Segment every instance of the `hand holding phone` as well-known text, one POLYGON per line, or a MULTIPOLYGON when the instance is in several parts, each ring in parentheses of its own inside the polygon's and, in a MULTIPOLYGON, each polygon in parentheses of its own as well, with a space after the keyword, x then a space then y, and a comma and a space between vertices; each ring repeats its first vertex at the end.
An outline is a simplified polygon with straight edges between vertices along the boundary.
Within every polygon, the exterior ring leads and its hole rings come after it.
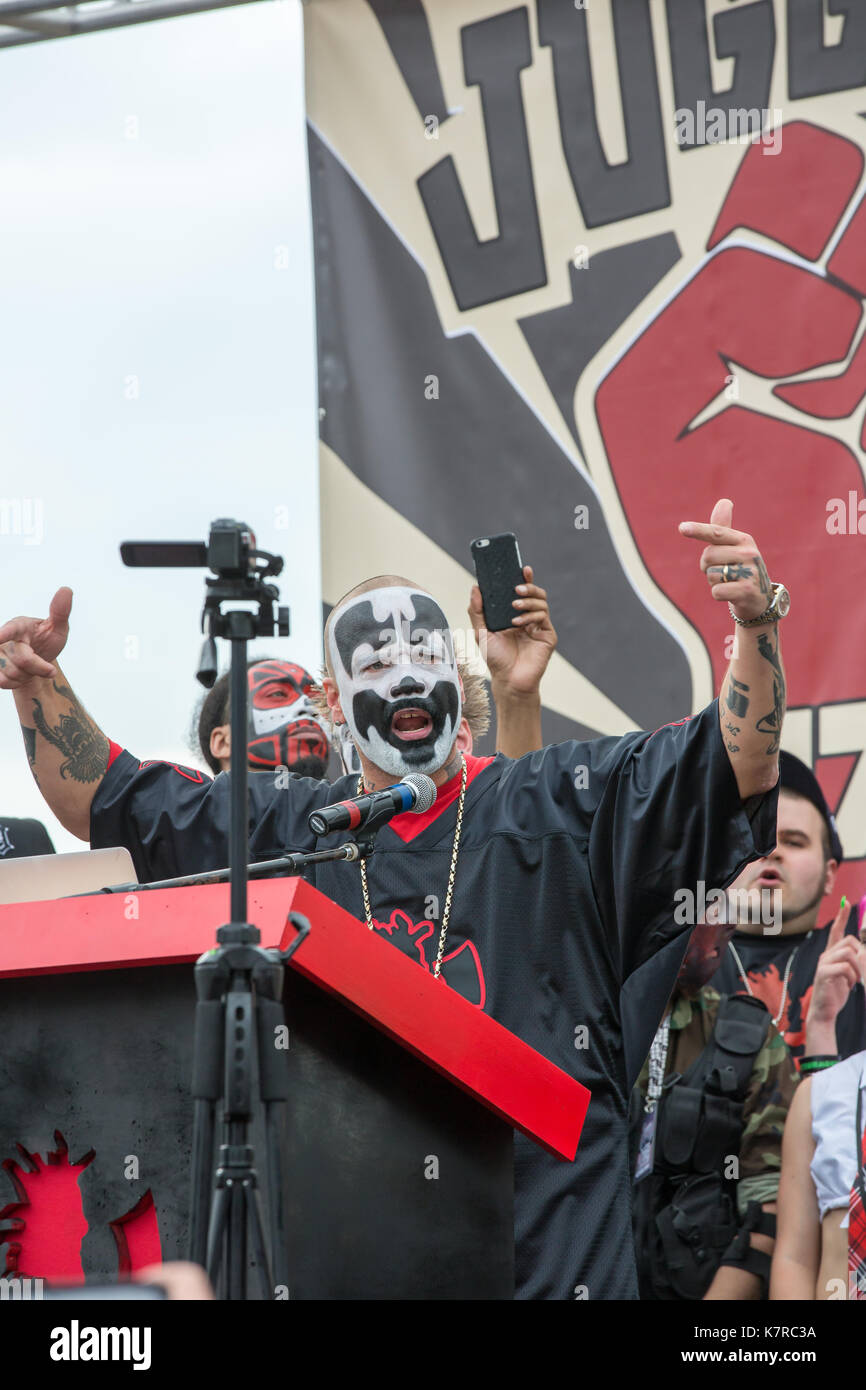
POLYGON ((511 532, 475 539, 470 543, 478 585, 481 592, 486 630, 493 632, 503 631, 512 627, 512 621, 516 614, 514 603, 516 586, 524 584, 525 579, 516 536, 511 532))

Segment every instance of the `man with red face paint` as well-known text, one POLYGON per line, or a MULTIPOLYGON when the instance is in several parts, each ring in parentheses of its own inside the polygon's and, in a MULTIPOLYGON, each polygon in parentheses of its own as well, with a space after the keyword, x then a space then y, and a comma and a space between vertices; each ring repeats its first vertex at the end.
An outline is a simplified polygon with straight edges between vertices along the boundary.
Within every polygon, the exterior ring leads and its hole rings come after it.
MULTIPOLYGON (((313 702, 315 682, 311 674, 298 664, 289 661, 266 658, 250 662, 248 668, 249 701, 248 708, 248 764, 251 770, 264 771, 284 767, 296 775, 323 779, 327 774, 331 750, 325 726, 313 702)), ((229 768, 231 758, 229 673, 225 673, 216 682, 203 701, 198 717, 197 738, 201 753, 214 775, 229 768)))

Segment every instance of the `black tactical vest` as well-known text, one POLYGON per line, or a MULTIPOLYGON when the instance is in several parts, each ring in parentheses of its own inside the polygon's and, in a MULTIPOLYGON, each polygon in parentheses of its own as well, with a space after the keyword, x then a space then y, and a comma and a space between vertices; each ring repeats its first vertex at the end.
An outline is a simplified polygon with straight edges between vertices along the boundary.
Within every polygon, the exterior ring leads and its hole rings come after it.
MULTIPOLYGON (((722 997, 714 1029, 701 1055, 683 1076, 673 1072, 667 1079, 658 1104, 652 1172, 633 1186, 635 1246, 641 1299, 700 1300, 712 1281, 722 1256, 742 1224, 736 1201, 736 1178, 725 1176, 729 1158, 739 1155, 743 1125, 743 1109, 756 1057, 764 1044, 771 1019, 763 1002, 746 994, 722 997)), ((633 1174, 643 1117, 643 1098, 635 1087, 630 1104, 631 1170, 633 1174)))

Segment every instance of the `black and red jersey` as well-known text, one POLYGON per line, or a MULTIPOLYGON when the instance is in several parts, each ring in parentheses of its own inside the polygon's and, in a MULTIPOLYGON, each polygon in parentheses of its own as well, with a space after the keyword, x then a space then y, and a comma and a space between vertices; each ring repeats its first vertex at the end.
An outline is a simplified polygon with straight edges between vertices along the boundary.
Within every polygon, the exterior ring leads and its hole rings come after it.
MULTIPOLYGON (((624 1051, 620 996, 640 1013, 637 1029, 647 1049, 680 965, 689 929, 674 924, 675 893, 685 887, 725 887, 750 859, 769 853, 775 843, 776 791, 745 807, 723 745, 716 702, 691 719, 656 731, 553 745, 518 760, 472 758, 442 975, 445 982, 591 1090, 591 1099, 576 1161, 563 1164, 520 1134, 515 1137, 516 1297, 527 1299, 620 1299, 637 1297, 630 1214, 627 1120, 630 1075, 624 1051)), ((128 846, 142 882, 224 866, 228 861, 229 773, 210 780, 166 764, 142 764, 124 751, 116 757, 93 799, 92 846, 128 846)), ((457 810, 459 776, 442 788, 430 813, 398 817, 380 831, 367 870, 372 911, 378 930, 424 969, 432 970, 446 893, 457 810)), ((312 810, 355 795, 355 777, 330 784, 298 777, 279 787, 272 774, 251 773, 249 857, 259 860, 315 844, 306 819, 312 810)), ((365 918, 359 866, 340 861, 311 867, 309 881, 359 919, 365 918)))

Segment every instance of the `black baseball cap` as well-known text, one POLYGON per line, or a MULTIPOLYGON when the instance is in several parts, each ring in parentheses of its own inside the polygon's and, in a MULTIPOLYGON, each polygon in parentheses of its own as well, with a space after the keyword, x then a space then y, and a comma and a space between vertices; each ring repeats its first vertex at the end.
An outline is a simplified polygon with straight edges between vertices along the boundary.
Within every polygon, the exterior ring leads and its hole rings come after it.
POLYGON ((830 855, 838 862, 842 862, 844 856, 842 844, 839 838, 834 817, 830 810, 820 786, 812 770, 796 756, 785 750, 780 750, 780 788, 803 796, 815 806, 827 824, 830 837, 830 855))

